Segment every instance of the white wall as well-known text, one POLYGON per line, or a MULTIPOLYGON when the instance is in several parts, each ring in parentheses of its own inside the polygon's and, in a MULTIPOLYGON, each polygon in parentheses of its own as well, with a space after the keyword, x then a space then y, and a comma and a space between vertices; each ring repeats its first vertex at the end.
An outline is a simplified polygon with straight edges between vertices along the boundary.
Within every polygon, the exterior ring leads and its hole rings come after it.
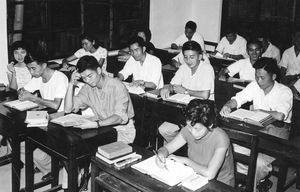
POLYGON ((6 1, 4 0, 0 0, 0 10, 3 10, 1 11, 0 12, 0 54, 1 52, 0 57, 0 83, 4 83, 6 85, 8 84, 7 75, 6 73, 7 69, 6 67, 8 63, 8 59, 7 40, 7 25, 6 21, 7 17, 6 6, 6 1))
POLYGON ((220 38, 221 19, 222 11, 222 0, 150 0, 150 29, 152 33, 152 42, 156 47, 160 48, 169 47, 173 40, 177 37, 184 32, 184 28, 185 24, 188 20, 194 20, 197 24, 197 31, 201 33, 206 41, 218 42, 220 38))

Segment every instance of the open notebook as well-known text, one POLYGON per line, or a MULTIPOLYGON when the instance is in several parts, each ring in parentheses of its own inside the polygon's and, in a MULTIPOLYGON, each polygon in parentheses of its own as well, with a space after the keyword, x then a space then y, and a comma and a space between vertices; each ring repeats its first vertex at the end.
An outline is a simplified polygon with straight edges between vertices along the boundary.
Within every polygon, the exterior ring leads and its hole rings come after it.
POLYGON ((191 95, 176 93, 178 94, 175 94, 167 98, 166 100, 168 101, 184 104, 188 104, 192 99, 196 99, 198 97, 190 96, 191 95))
POLYGON ((173 186, 181 182, 195 173, 193 169, 178 162, 168 159, 166 159, 166 164, 167 168, 162 168, 158 167, 155 161, 156 157, 157 156, 152 156, 152 157, 131 166, 133 168, 158 180, 165 183, 170 186, 173 186))

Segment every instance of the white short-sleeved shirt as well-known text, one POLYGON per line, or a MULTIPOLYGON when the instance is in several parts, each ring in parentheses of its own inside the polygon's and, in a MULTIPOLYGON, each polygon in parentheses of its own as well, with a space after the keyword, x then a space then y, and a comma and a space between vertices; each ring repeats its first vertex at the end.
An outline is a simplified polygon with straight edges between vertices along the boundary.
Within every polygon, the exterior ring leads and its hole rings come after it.
POLYGON ((61 98, 63 99, 59 108, 58 111, 63 111, 64 109, 64 100, 68 85, 68 78, 62 72, 56 71, 55 71, 49 81, 43 84, 42 77, 36 78, 32 78, 30 82, 24 86, 24 89, 30 92, 35 92, 33 91, 39 90, 42 98, 45 99, 49 100, 53 100, 56 98, 61 98))
MULTIPOLYGON (((196 32, 193 35, 191 40, 194 41, 195 41, 200 44, 201 47, 204 52, 205 50, 204 39, 201 34, 200 34, 196 32)), ((185 33, 181 34, 173 43, 174 43, 179 46, 183 46, 184 43, 188 41, 188 39, 185 34, 185 33)))
MULTIPOLYGON (((14 67, 15 71, 16 71, 16 75, 17 89, 19 89, 23 87, 30 81, 32 77, 27 67, 14 67)), ((8 71, 6 72, 12 74, 10 73, 12 72, 8 71)))
POLYGON ((247 49, 247 43, 246 39, 241 36, 237 34, 236 40, 235 40, 231 45, 225 36, 222 38, 217 47, 216 50, 222 54, 227 53, 235 55, 243 55, 244 57, 248 57, 246 49, 247 49))
POLYGON ((264 91, 260 88, 256 81, 252 82, 248 85, 243 90, 236 94, 237 95, 231 98, 235 99, 237 103, 238 108, 243 104, 249 101, 253 101, 253 105, 254 109, 260 109, 270 111, 275 111, 283 113, 285 117, 284 121, 290 123, 291 121, 292 110, 293 100, 293 95, 291 90, 286 86, 275 81, 274 85, 271 91, 266 95, 265 95, 264 91))
POLYGON ((291 47, 285 50, 282 56, 282 58, 279 65, 281 66, 279 67, 283 67, 287 69, 286 74, 287 75, 295 75, 300 73, 300 53, 297 57, 294 48, 294 46, 291 47))
POLYGON ((191 69, 185 64, 181 65, 175 74, 170 83, 170 84, 177 85, 181 85, 186 88, 195 91, 203 91, 210 90, 210 95, 209 99, 214 101, 214 84, 215 76, 213 68, 210 64, 206 63, 207 62, 200 61, 200 63, 195 73, 193 75, 191 69))
POLYGON ((163 80, 162 71, 162 65, 160 59, 150 54, 146 53, 146 56, 143 64, 142 64, 138 61, 137 61, 131 56, 125 64, 123 69, 118 73, 120 73, 124 76, 124 80, 128 78, 128 76, 133 75, 133 80, 141 80, 154 83, 155 84, 157 89, 162 88, 164 84, 163 80))
POLYGON ((92 53, 88 51, 86 51, 82 48, 76 51, 74 54, 77 58, 80 58, 87 55, 92 56, 94 56, 97 60, 98 62, 101 58, 105 59, 103 64, 102 69, 105 73, 106 72, 107 64, 107 50, 104 48, 100 46, 99 46, 95 52, 93 53, 92 53))
POLYGON ((269 45, 265 52, 262 55, 262 57, 266 57, 275 59, 277 62, 277 64, 279 64, 281 56, 280 54, 280 50, 274 45, 269 42, 269 45))
POLYGON ((239 73, 240 80, 241 79, 245 80, 254 81, 255 79, 255 70, 252 65, 249 58, 245 58, 247 59, 243 59, 239 60, 232 64, 227 67, 227 69, 229 70, 229 74, 232 78, 235 74, 239 73))

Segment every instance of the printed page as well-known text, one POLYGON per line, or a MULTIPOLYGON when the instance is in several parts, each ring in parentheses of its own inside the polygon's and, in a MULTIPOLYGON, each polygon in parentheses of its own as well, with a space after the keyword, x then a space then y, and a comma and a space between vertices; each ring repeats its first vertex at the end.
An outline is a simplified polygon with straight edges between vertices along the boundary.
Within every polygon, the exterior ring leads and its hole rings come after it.
POLYGON ((145 174, 147 174, 154 178, 163 182, 171 186, 173 186, 179 183, 186 178, 194 174, 195 173, 193 169, 178 162, 168 159, 166 159, 166 167, 168 168, 162 168, 158 167, 155 161, 156 157, 155 155, 143 161, 132 166, 132 168, 133 168, 145 174))
POLYGON ((38 104, 35 103, 30 101, 26 101, 14 100, 15 101, 6 102, 5 105, 9 107, 14 108, 20 111, 25 111, 23 110, 31 109, 39 106, 38 105, 38 104))
POLYGON ((64 116, 54 119, 51 120, 51 122, 59 124, 65 127, 76 126, 82 125, 83 124, 93 122, 89 120, 80 115, 76 114, 69 114, 65 116, 64 116))
POLYGON ((173 95, 166 99, 169 101, 171 101, 184 104, 188 104, 191 100, 197 98, 189 95, 177 93, 178 94, 173 95))

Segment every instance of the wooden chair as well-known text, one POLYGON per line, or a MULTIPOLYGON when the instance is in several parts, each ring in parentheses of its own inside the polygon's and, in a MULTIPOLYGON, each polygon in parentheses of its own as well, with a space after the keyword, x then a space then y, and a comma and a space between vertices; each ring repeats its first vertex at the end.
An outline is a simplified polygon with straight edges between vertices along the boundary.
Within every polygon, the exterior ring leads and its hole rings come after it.
POLYGON ((258 141, 258 137, 252 134, 247 133, 228 128, 223 128, 227 133, 230 139, 232 145, 233 144, 237 144, 250 150, 250 156, 249 156, 236 152, 233 150, 234 161, 236 167, 236 163, 240 163, 244 164, 248 166, 248 170, 247 175, 240 173, 235 170, 236 186, 241 187, 243 191, 249 192, 253 191, 254 183, 255 179, 256 165, 258 153, 257 147, 258 141))

